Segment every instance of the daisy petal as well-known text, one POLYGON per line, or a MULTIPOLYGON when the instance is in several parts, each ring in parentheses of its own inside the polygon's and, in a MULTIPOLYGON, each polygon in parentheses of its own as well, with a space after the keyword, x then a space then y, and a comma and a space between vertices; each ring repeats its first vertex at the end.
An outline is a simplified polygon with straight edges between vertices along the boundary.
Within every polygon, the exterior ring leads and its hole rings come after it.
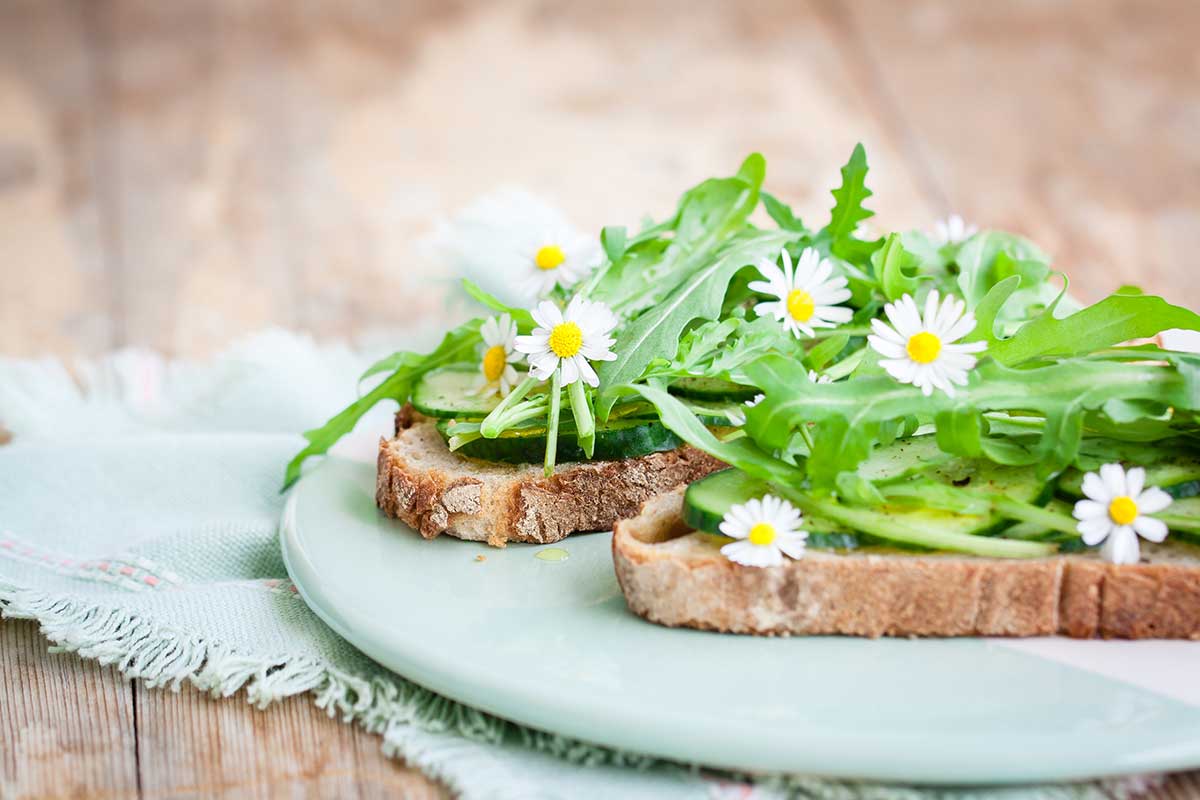
POLYGON ((1138 507, 1139 513, 1144 514, 1151 514, 1159 512, 1165 509, 1172 503, 1173 499, 1168 493, 1157 487, 1152 487, 1142 491, 1135 501, 1138 507))
POLYGON ((1110 535, 1102 550, 1102 555, 1110 562, 1116 564, 1136 564, 1140 559, 1140 547, 1135 533, 1129 526, 1119 526, 1110 535))
POLYGON ((792 559, 798 560, 804 557, 806 550, 806 546, 807 534, 791 533, 792 534, 780 535, 777 540, 778 549, 792 559))
POLYGON ((1139 515, 1132 524, 1132 526, 1136 533, 1143 538, 1156 543, 1162 542, 1166 537, 1168 533, 1168 528, 1166 524, 1157 518, 1143 515, 1139 515))
POLYGON ((832 305, 817 305, 814 310, 814 318, 827 320, 841 324, 848 322, 852 319, 853 314, 853 310, 847 307, 832 305))
POLYGON ((1110 497, 1115 497, 1127 495, 1125 472, 1119 463, 1109 463, 1101 466, 1099 472, 1100 476, 1104 483, 1109 493, 1110 497))
POLYGON ((1132 498, 1137 498, 1141 493, 1145 484, 1145 469, 1140 467, 1135 467, 1128 470, 1125 475, 1126 481, 1126 495, 1132 498))
POLYGON ((756 545, 744 540, 723 545, 720 550, 721 554, 733 562, 752 567, 763 567, 770 566, 781 561, 778 551, 773 548, 756 545))
POLYGON ((1109 491, 1100 476, 1093 472, 1085 473, 1082 483, 1082 491, 1088 497, 1106 506, 1114 497, 1109 491))
POLYGON ((1096 518, 1107 518, 1107 509, 1105 505, 1099 502, 1087 499, 1076 501, 1073 511, 1073 515, 1076 519, 1085 520, 1096 518))
POLYGON ((584 383, 594 388, 599 387, 599 382, 598 375, 588 361, 576 355, 574 360, 577 366, 578 372, 584 383))
POLYGON ((1112 530, 1111 522, 1106 515, 1102 517, 1090 518, 1080 522, 1076 527, 1080 534, 1084 543, 1089 546, 1094 546, 1104 540, 1112 530))
POLYGON ((580 372, 578 364, 575 357, 561 359, 561 373, 562 375, 561 382, 563 386, 569 386, 576 382, 580 376, 580 372))
POLYGON ((907 339, 898 333, 895 329, 878 319, 872 318, 871 323, 872 332, 880 338, 890 341, 903 347, 907 344, 907 339))

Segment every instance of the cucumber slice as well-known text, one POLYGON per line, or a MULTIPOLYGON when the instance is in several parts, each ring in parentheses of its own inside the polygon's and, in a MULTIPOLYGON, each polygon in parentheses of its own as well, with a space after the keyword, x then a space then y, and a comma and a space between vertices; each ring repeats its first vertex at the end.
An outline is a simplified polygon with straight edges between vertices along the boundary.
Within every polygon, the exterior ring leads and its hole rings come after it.
POLYGON ((411 400, 414 409, 427 416, 439 418, 483 419, 502 399, 494 394, 486 396, 479 392, 482 375, 478 370, 460 366, 433 371, 424 375, 414 387, 411 400))
POLYGON ((940 450, 933 435, 922 435, 898 441, 875 452, 858 470, 860 475, 883 486, 898 486, 911 477, 924 473, 934 480, 950 485, 1004 495, 1021 502, 1043 505, 1053 496, 1055 482, 1038 479, 1034 470, 1024 466, 1005 466, 987 460, 952 456, 940 450))
MULTIPOLYGON (((682 442, 660 422, 635 419, 617 419, 596 428, 592 460, 621 460, 674 449, 680 446, 682 442)), ((541 426, 510 429, 494 439, 478 438, 468 442, 455 451, 462 455, 489 461, 509 463, 542 463, 546 447, 546 429, 541 426)), ((589 460, 577 441, 575 427, 563 422, 558 431, 556 461, 560 463, 589 460)), ((437 427, 444 437, 449 439, 449 420, 441 420, 437 427)))
MULTIPOLYGON (((1156 486, 1161 488, 1173 497, 1179 499, 1195 497, 1200 494, 1200 459, 1187 454, 1175 453, 1156 463, 1145 465, 1146 475, 1145 486, 1156 486)), ((1082 497, 1082 483, 1084 471, 1072 468, 1065 472, 1059 482, 1059 491, 1071 497, 1082 497)))
MULTIPOLYGON (((720 535, 719 525, 731 506, 755 498, 759 498, 768 492, 767 484, 736 469, 726 469, 708 476, 689 485, 685 493, 683 516, 685 523, 696 530, 711 534, 720 535)), ((808 546, 821 549, 855 549, 862 544, 862 536, 845 527, 812 517, 804 517, 804 528, 809 531, 808 546)))
POLYGON ((747 386, 716 378, 700 377, 688 377, 675 380, 668 389, 672 393, 704 400, 721 399, 725 400, 742 401, 751 399, 759 392, 755 387, 747 386))
POLYGON ((997 494, 1003 494, 1021 502, 1043 505, 1053 497, 1055 482, 1039 480, 1029 467, 999 465, 984 459, 975 459, 952 456, 941 451, 933 434, 903 439, 878 450, 858 468, 858 474, 880 486, 899 486, 912 477, 923 474, 948 485, 971 488, 997 494))
POLYGON ((750 499, 761 497, 769 491, 766 483, 735 468, 730 468, 712 474, 690 484, 686 490, 683 511, 683 521, 692 528, 709 533, 718 534, 720 524, 732 505, 743 503, 750 499))
POLYGON ((937 480, 957 486, 967 487, 990 494, 1002 494, 1014 500, 1043 507, 1053 496, 1057 481, 1038 479, 1035 469, 1027 466, 1009 466, 996 464, 985 459, 962 459, 956 458, 935 468, 932 474, 937 480))
MULTIPOLYGON (((1021 502, 1042 505, 1053 495, 1053 483, 1038 479, 1033 469, 1026 467, 1009 467, 982 460, 948 457, 938 449, 933 436, 922 436, 900 441, 879 451, 860 467, 860 474, 900 494, 904 489, 904 481, 922 473, 942 483, 972 488, 987 493, 1002 494, 1021 502)), ((912 497, 896 496, 887 504, 871 510, 855 509, 857 516, 871 515, 873 520, 882 524, 891 521, 908 528, 957 535, 965 534, 991 536, 1002 533, 1012 522, 993 513, 979 514, 961 513, 922 505, 919 487, 914 487, 912 497)), ((693 528, 714 533, 731 505, 766 494, 768 485, 737 470, 726 470, 707 477, 690 485, 685 496, 684 520, 693 528)), ((813 531, 856 535, 860 541, 879 541, 877 537, 854 532, 851 528, 829 521, 806 516, 806 527, 813 531)))

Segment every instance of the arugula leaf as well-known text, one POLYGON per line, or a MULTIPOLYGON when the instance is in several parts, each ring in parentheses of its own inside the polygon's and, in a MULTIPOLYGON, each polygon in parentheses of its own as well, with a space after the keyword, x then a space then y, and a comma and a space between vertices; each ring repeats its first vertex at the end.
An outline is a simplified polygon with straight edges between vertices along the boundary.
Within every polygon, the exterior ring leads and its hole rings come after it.
POLYGON ((859 223, 873 216, 874 212, 865 208, 863 204, 873 193, 866 185, 865 181, 868 170, 865 150, 860 142, 855 147, 847 163, 841 168, 842 182, 840 187, 831 191, 836 202, 831 211, 831 221, 821 232, 822 237, 828 240, 830 252, 837 257, 853 262, 863 262, 881 245, 882 240, 866 241, 855 238, 855 232, 859 223))
POLYGON ((397 352, 375 363, 363 374, 362 379, 388 370, 393 373, 370 392, 360 397, 319 428, 307 431, 302 435, 310 443, 288 463, 281 491, 285 491, 299 479, 303 463, 307 458, 324 454, 342 437, 352 431, 359 419, 378 403, 385 400, 394 400, 401 404, 407 401, 416 380, 429 371, 454 362, 470 360, 481 340, 479 330, 482 320, 474 319, 449 332, 435 350, 428 354, 397 352))
POLYGON ((923 273, 935 276, 940 278, 947 274, 948 260, 941 250, 924 232, 917 230, 909 230, 901 233, 901 242, 905 250, 916 258, 923 273))
POLYGON ((995 332, 995 321, 1001 309, 1010 297, 1019 287, 1021 283, 1021 276, 1013 275, 993 285, 988 292, 975 308, 976 327, 964 337, 963 342, 982 341, 988 342, 989 347, 998 341, 995 332))
POLYGON ((536 326, 529 310, 507 305, 493 295, 487 292, 471 280, 464 278, 461 283, 465 291, 473 298, 489 309, 503 313, 508 313, 515 323, 521 333, 528 333, 536 326))
POLYGON ((747 157, 733 178, 707 180, 685 194, 681 202, 676 225, 676 245, 688 252, 704 252, 743 228, 747 219, 757 206, 762 183, 765 177, 765 159, 757 152, 747 157))
POLYGON ((846 347, 850 340, 849 336, 845 334, 836 334, 823 340, 809 350, 804 361, 809 368, 817 371, 821 370, 846 347))
POLYGON ((600 242, 610 262, 615 263, 621 259, 627 247, 627 233, 624 226, 607 226, 601 230, 600 242))
POLYGON ((797 486, 802 482, 804 474, 801 470, 776 458, 758 447, 755 443, 743 437, 729 441, 719 440, 682 401, 662 389, 642 384, 628 384, 615 388, 618 394, 637 394, 653 404, 666 427, 690 445, 755 477, 797 486))
POLYGON ((808 232, 801 219, 795 216, 790 206, 784 203, 769 193, 762 191, 760 195, 764 206, 768 214, 780 229, 792 231, 807 235, 808 232))
POLYGON ((620 260, 613 263, 594 283, 589 281, 589 297, 606 303, 616 312, 628 318, 656 305, 676 286, 688 280, 693 273, 710 262, 714 254, 731 237, 745 229, 748 217, 757 207, 761 185, 765 174, 765 160, 757 153, 746 158, 734 177, 706 180, 684 194, 673 219, 640 234, 629 243, 620 260), (669 239, 657 238, 672 231, 675 235, 669 239))
POLYGON ((665 370, 655 372, 670 375, 700 375, 709 376, 710 370, 708 366, 719 348, 727 344, 744 324, 744 319, 733 317, 722 320, 707 321, 693 328, 683 336, 675 360, 667 362, 665 370))
POLYGON ((975 308, 996 283, 1014 274, 1023 274, 1022 286, 1033 287, 1043 285, 1050 273, 1048 256, 1031 242, 1018 235, 995 231, 984 231, 974 235, 959 246, 955 259, 959 272, 956 280, 958 292, 970 308, 975 308))
POLYGON ((745 432, 765 449, 785 448, 796 430, 814 423, 814 448, 807 464, 808 476, 815 486, 834 487, 839 472, 853 469, 908 416, 939 421, 938 444, 948 452, 960 455, 982 455, 1003 464, 1041 464, 1045 470, 1061 469, 1074 459, 1080 442, 1076 432, 1086 411, 1099 409, 1112 399, 1152 399, 1185 411, 1197 410, 1200 400, 1185 369, 1164 365, 1074 359, 1032 369, 1013 369, 987 359, 975 371, 968 386, 951 398, 938 391, 929 397, 886 376, 864 377, 831 384, 812 384, 787 359, 769 355, 746 368, 748 376, 767 395, 764 401, 748 410, 745 432), (1031 449, 1010 438, 989 438, 985 423, 969 423, 967 415, 994 411, 1017 411, 1041 416, 1043 430, 1031 449))
POLYGON ((1200 316, 1188 309, 1170 304, 1158 296, 1116 294, 1062 319, 1055 318, 1054 312, 1057 300, 1037 318, 1023 326, 1011 337, 992 345, 987 353, 1002 364, 1017 365, 1035 358, 1057 357, 1063 358, 1091 352, 1137 338, 1151 337, 1167 329, 1176 328, 1200 330, 1200 316))
POLYGON ((916 257, 907 251, 902 244, 900 234, 892 233, 885 240, 883 246, 870 257, 885 298, 891 302, 906 294, 915 296, 917 288, 922 280, 929 280, 931 277, 917 274, 919 263, 916 257))
POLYGON ((799 342, 771 317, 760 317, 750 322, 743 322, 735 336, 714 348, 712 359, 705 374, 710 377, 718 377, 738 383, 745 383, 744 366, 771 352, 778 353, 797 361, 803 359, 804 351, 799 342))
POLYGON ((731 243, 718 258, 694 273, 659 303, 619 330, 613 349, 617 356, 615 360, 602 362, 597 369, 602 391, 596 405, 597 420, 604 422, 617 396, 615 387, 636 381, 654 359, 670 359, 675 357, 684 328, 695 319, 715 319, 720 312, 728 284, 736 272, 762 259, 775 255, 794 234, 790 232, 755 232, 742 235, 731 243))
POLYGON ((619 260, 613 262, 583 288, 582 293, 592 299, 603 301, 616 311, 625 314, 635 314, 642 306, 652 303, 662 286, 653 279, 662 269, 671 241, 666 239, 651 238, 641 242, 630 244, 623 252, 619 260))
POLYGON ((873 212, 863 207, 863 202, 873 194, 865 183, 868 168, 865 151, 861 143, 855 145, 849 160, 841 169, 842 183, 840 187, 831 191, 836 201, 831 213, 831 220, 824 230, 835 241, 852 235, 859 223, 873 216, 873 212))

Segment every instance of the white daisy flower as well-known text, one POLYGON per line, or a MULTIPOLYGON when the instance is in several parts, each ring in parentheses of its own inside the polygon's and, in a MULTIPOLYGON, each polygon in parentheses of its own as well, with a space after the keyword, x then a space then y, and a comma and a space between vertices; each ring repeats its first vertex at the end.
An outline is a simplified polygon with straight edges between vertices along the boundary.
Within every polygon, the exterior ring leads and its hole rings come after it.
POLYGON ((781 250, 782 268, 771 261, 763 260, 756 267, 766 280, 751 282, 748 287, 753 291, 774 296, 775 300, 759 303, 754 310, 760 316, 772 315, 797 337, 802 333, 810 337, 815 336, 814 328, 833 328, 852 319, 852 309, 836 305, 849 299, 851 295, 845 278, 841 276, 832 277, 833 266, 828 259, 822 259, 814 248, 806 248, 801 254, 794 270, 787 250, 781 250))
POLYGON ((944 220, 939 220, 935 222, 934 230, 931 236, 932 241, 940 247, 949 244, 959 244, 974 235, 978 230, 977 226, 965 223, 961 216, 954 214, 944 220))
POLYGON ((540 380, 548 380, 556 369, 561 369, 562 385, 567 387, 580 379, 589 386, 599 386, 598 376, 589 362, 599 360, 608 361, 617 358, 611 349, 614 339, 608 335, 617 325, 618 319, 604 303, 589 301, 576 295, 563 312, 553 302, 543 301, 531 313, 538 326, 531 335, 515 337, 515 350, 528 355, 531 376, 540 380))
POLYGON ((807 375, 809 381, 818 384, 825 384, 832 383, 833 379, 829 375, 820 374, 814 370, 808 370, 807 375))
POLYGON ((480 331, 485 347, 480 364, 483 379, 480 388, 481 393, 485 395, 497 394, 506 396, 517 381, 517 373, 512 364, 520 360, 522 356, 514 350, 514 343, 517 333, 517 327, 507 312, 497 317, 488 318, 481 326, 480 331))
POLYGON ((522 292, 528 299, 538 299, 550 293, 556 285, 565 289, 569 288, 599 265, 602 258, 602 250, 596 237, 581 234, 566 226, 561 226, 542 231, 530 240, 525 250, 518 254, 525 262, 525 274, 520 286, 522 292))
POLYGON ((1102 557, 1115 564, 1135 564, 1140 558, 1139 536, 1153 542, 1162 542, 1168 534, 1168 527, 1163 521, 1147 515, 1165 510, 1172 502, 1170 495, 1156 487, 1144 488, 1145 469, 1138 467, 1127 470, 1117 463, 1102 465, 1098 473, 1086 473, 1082 486, 1086 498, 1076 502, 1072 515, 1080 521, 1077 526, 1085 545, 1094 546, 1103 542, 1102 557))
MULTIPOLYGON (((740 408, 735 408, 726 412, 732 424, 738 427, 745 425, 746 421, 746 416, 745 411, 740 408)), ((750 408, 755 406, 765 399, 765 395, 761 393, 741 405, 745 408, 750 408)))
POLYGON ((885 304, 884 312, 892 326, 877 318, 870 321, 875 333, 867 337, 871 347, 884 357, 879 363, 893 377, 900 382, 916 386, 928 397, 936 387, 952 397, 955 393, 954 385, 966 386, 968 372, 977 364, 974 354, 986 349, 986 342, 955 343, 974 329, 976 321, 972 313, 965 311, 965 302, 953 296, 948 296, 939 304, 939 294, 935 289, 926 297, 924 315, 920 313, 913 297, 907 294, 894 303, 885 304))
POLYGON ((747 566, 758 567, 776 566, 783 563, 783 555, 799 560, 804 556, 808 533, 800 528, 802 513, 787 501, 771 495, 767 495, 760 499, 752 499, 743 504, 734 504, 718 526, 721 533, 737 540, 722 547, 720 553, 730 560, 747 566))
POLYGON ((557 286, 569 287, 602 261, 602 250, 596 237, 582 234, 569 221, 562 211, 539 198, 519 189, 503 189, 478 199, 450 220, 440 223, 432 235, 421 243, 435 257, 440 257, 455 273, 472 279, 490 293, 511 305, 535 301, 557 286))

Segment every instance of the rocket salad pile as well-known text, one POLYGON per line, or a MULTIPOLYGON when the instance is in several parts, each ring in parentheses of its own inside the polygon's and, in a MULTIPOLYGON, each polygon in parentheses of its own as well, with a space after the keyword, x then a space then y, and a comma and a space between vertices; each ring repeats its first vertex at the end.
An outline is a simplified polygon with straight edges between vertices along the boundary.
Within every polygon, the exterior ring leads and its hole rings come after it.
POLYGON ((804 548, 902 547, 1005 557, 1034 557, 1098 546, 1115 562, 1138 560, 1138 539, 1200 538, 1200 356, 1132 342, 1175 328, 1200 330, 1200 315, 1128 286, 1088 308, 1074 302, 1044 253, 1019 235, 969 229, 956 217, 930 235, 911 230, 874 237, 861 232, 870 212, 866 155, 859 145, 844 168, 827 224, 812 228, 764 189, 765 160, 752 154, 732 177, 707 180, 684 193, 673 216, 633 233, 622 227, 604 227, 597 240, 565 230, 540 231, 507 258, 528 302, 508 303, 468 280, 464 287, 491 315, 457 327, 429 354, 399 352, 374 364, 362 378, 379 382, 324 426, 305 434, 309 444, 287 467, 290 486, 307 457, 322 454, 380 401, 397 401, 435 419, 450 449, 472 458, 515 463, 542 462, 547 476, 563 461, 628 458, 689 443, 734 467, 693 484, 687 494, 685 517, 698 530, 732 537, 728 557, 756 567, 803 555, 804 548))

